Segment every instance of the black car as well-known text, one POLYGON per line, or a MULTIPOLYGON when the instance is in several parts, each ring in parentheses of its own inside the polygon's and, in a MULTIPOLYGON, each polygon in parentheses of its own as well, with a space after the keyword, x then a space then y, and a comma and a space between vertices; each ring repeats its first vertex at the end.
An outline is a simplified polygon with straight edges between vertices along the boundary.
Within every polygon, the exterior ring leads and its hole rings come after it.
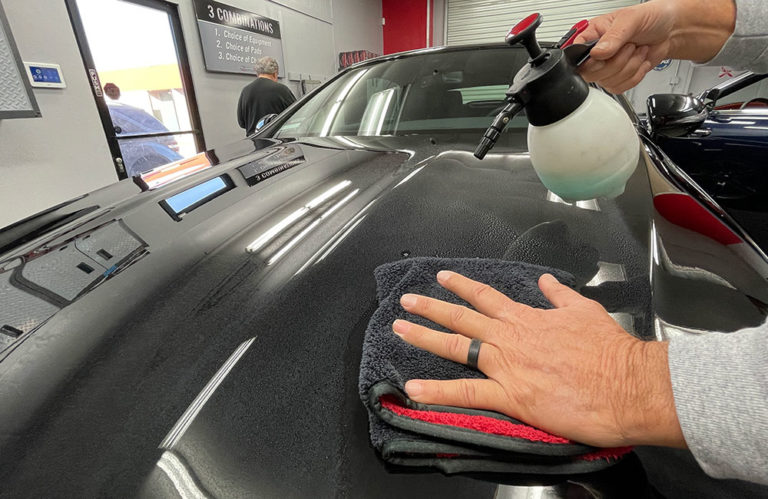
POLYGON ((364 331, 377 306, 373 269, 383 263, 420 256, 506 258, 559 267, 575 275, 583 293, 600 301, 630 333, 647 340, 738 329, 763 323, 768 309, 768 260, 762 249, 651 141, 624 98, 616 97, 637 126, 642 145, 638 167, 621 197, 566 203, 542 186, 532 168, 526 144, 526 117, 517 115, 482 162, 471 154, 503 102, 510 80, 528 58, 522 49, 497 45, 431 49, 383 57, 350 67, 281 114, 253 137, 200 155, 193 168, 166 170, 122 181, 7 227, 0 235, 0 490, 7 497, 534 497, 722 497, 767 494, 766 489, 742 482, 712 480, 703 474, 687 451, 641 448, 614 467, 592 474, 550 476, 498 475, 448 476, 431 470, 388 469, 370 446, 367 416, 356 388, 364 331))

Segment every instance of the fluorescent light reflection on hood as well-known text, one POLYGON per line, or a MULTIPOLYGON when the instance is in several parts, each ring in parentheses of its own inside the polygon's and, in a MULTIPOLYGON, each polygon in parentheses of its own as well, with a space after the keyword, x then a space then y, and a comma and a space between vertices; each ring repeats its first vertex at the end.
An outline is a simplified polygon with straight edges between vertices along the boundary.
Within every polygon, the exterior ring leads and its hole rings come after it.
POLYGON ((335 204, 295 237, 287 243, 277 252, 271 257, 267 263, 269 265, 273 264, 284 255, 308 234, 313 230, 325 219, 342 206, 350 201, 355 196, 359 193, 359 189, 355 189, 341 200, 335 204))
POLYGON ((182 499, 199 499, 212 497, 200 487, 194 477, 190 468, 186 465, 171 451, 165 451, 161 456, 156 466, 161 469, 171 482, 182 499))
POLYGON ((307 204, 293 212, 274 225, 246 247, 246 251, 251 252, 256 252, 262 248, 276 237, 292 226, 298 221, 306 216, 311 210, 315 209, 339 192, 351 185, 351 181, 344 180, 324 192, 311 200, 307 204))

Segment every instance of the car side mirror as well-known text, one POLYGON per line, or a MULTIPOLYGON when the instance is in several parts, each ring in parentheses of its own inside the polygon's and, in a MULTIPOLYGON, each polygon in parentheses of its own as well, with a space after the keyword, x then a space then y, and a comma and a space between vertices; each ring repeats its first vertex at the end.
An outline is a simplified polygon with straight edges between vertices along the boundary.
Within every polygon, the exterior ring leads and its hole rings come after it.
POLYGON ((708 109, 702 100, 694 96, 675 94, 656 94, 650 96, 647 101, 648 117, 648 122, 652 136, 662 135, 669 137, 678 137, 691 132, 702 125, 708 115, 708 109))
POLYGON ((257 131, 259 130, 268 124, 275 119, 278 115, 279 114, 273 113, 265 116, 260 119, 257 123, 255 130, 257 131))

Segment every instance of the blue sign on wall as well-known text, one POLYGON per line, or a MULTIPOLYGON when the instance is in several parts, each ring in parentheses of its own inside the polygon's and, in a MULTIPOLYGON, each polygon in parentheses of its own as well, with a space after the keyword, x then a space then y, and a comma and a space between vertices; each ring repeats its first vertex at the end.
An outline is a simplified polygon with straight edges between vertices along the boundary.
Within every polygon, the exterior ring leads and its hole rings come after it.
POLYGON ((29 69, 31 73, 32 77, 35 82, 60 83, 62 82, 59 71, 55 68, 45 67, 30 66, 29 69))
POLYGON ((663 59, 657 66, 653 68, 656 71, 662 71, 666 69, 671 65, 672 59, 663 59))

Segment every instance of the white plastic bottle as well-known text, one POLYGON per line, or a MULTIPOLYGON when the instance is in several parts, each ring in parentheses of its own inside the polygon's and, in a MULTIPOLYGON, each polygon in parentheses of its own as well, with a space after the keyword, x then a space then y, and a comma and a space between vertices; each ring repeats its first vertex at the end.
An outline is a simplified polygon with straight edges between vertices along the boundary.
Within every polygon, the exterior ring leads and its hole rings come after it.
POLYGON ((600 197, 613 198, 623 193, 627 181, 635 170, 639 157, 639 138, 624 109, 614 99, 592 87, 587 97, 577 109, 567 116, 551 124, 540 126, 528 125, 528 145, 533 166, 542 183, 551 191, 567 202, 600 197))

